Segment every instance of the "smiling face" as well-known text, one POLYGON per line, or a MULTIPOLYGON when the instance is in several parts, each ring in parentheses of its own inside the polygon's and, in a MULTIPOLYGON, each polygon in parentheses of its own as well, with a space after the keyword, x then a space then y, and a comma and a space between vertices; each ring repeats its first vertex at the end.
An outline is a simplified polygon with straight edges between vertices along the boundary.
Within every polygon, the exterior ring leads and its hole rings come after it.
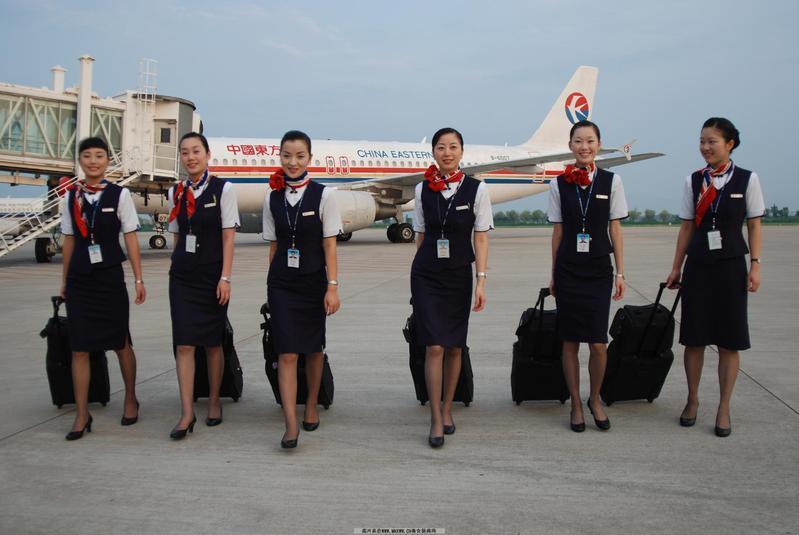
POLYGON ((457 170, 463 155, 463 148, 457 135, 453 133, 448 133, 441 136, 434 147, 434 157, 441 173, 446 174, 451 173, 457 170))
POLYGON ((109 162, 109 158, 107 153, 104 149, 98 148, 89 148, 80 152, 79 159, 79 164, 85 175, 87 180, 91 182, 95 182, 101 180, 105 175, 109 162))
POLYGON ((181 162, 191 178, 195 181, 199 179, 207 169, 210 158, 210 152, 206 150, 200 138, 194 137, 190 137, 183 140, 180 145, 180 156, 181 162))
POLYGON ((576 165, 580 167, 587 167, 593 163, 598 152, 600 150, 601 144, 594 128, 589 126, 585 126, 576 129, 569 143, 569 148, 575 156, 576 165))
POLYGON ((287 140, 282 144, 280 155, 281 165, 285 175, 291 179, 296 179, 303 175, 306 171, 311 160, 312 156, 308 147, 304 140, 298 139, 294 140, 287 140))
POLYGON ((734 147, 734 141, 725 139, 723 133, 718 129, 714 127, 707 127, 702 129, 700 136, 700 153, 707 163, 714 168, 724 165, 729 161, 731 153, 734 147))

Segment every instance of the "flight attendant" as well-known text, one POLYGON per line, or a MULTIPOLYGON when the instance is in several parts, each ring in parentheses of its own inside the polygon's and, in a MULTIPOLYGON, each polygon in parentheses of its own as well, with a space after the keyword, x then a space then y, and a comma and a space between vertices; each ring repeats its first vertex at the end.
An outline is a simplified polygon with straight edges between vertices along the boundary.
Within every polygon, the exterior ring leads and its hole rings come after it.
POLYGON ((415 188, 414 228, 417 233, 417 251, 411 268, 411 289, 418 342, 426 346, 425 375, 431 412, 431 424, 428 440, 430 447, 439 448, 444 444, 444 435, 456 432, 452 413, 452 403, 460 374, 462 349, 466 347, 472 288, 472 263, 476 263, 476 281, 473 312, 482 311, 486 302, 485 288, 488 252, 488 231, 494 227, 489 195, 485 183, 465 174, 459 167, 463 154, 463 136, 454 128, 441 128, 432 137, 433 154, 436 162, 425 173, 425 179, 415 188))
POLYGON ((570 134, 569 147, 575 157, 575 164, 567 166, 564 174, 551 181, 548 216, 553 225, 552 245, 553 271, 550 290, 556 299, 558 318, 558 333, 563 342, 563 369, 571 400, 570 428, 577 433, 586 430, 580 392, 579 344, 588 343, 590 354, 589 360, 590 394, 587 405, 599 430, 610 430, 610 421, 601 405, 599 395, 607 360, 607 336, 611 294, 614 300, 621 300, 625 293, 622 227, 620 221, 629 215, 621 178, 617 174, 598 168, 594 160, 601 146, 600 132, 597 125, 589 121, 580 121, 573 125, 570 134), (614 276, 610 255, 614 257, 616 272, 614 276))
POLYGON ((299 431, 296 415, 297 377, 297 362, 300 354, 305 355, 308 394, 302 424, 303 430, 315 431, 320 423, 317 405, 323 370, 323 357, 326 340, 326 316, 334 314, 340 308, 337 274, 336 236, 342 231, 340 215, 333 190, 311 180, 307 169, 312 157, 310 138, 303 132, 291 130, 282 137, 280 148, 281 169, 271 176, 263 207, 263 237, 270 242, 267 287, 268 301, 271 309, 274 346, 278 356, 278 378, 286 429, 280 447, 289 449, 297 447, 299 431))
POLYGON ((90 136, 79 143, 79 164, 86 178, 76 182, 61 201, 61 229, 63 236, 63 261, 61 297, 65 299, 68 330, 72 352, 72 372, 76 414, 72 429, 66 436, 66 440, 77 440, 91 430, 92 418, 88 410, 88 396, 90 380, 90 352, 112 350, 117 353, 125 387, 125 399, 121 425, 128 426, 137 423, 139 404, 135 394, 136 360, 129 333, 129 302, 122 264, 127 259, 119 243, 119 233, 122 233, 135 278, 135 304, 145 302, 146 293, 143 281, 137 232, 139 228, 138 217, 129 191, 106 180, 105 175, 109 162, 109 148, 105 140, 90 136))
POLYGON ((740 145, 739 132, 728 119, 713 117, 704 123, 700 136, 700 152, 707 165, 686 178, 683 188, 683 200, 680 216, 683 220, 680 228, 672 270, 667 279, 670 288, 682 286, 682 311, 679 342, 685 346, 684 363, 688 387, 688 399, 680 418, 680 426, 689 427, 695 425, 698 408, 698 391, 706 345, 716 345, 719 353, 718 371, 720 390, 720 398, 715 421, 715 434, 721 438, 731 435, 730 402, 739 367, 739 351, 750 348, 747 311, 747 292, 756 292, 760 286, 761 218, 766 210, 759 179, 756 173, 737 166, 730 159, 732 151, 740 145), (748 233, 748 248, 743 236, 742 226, 745 221, 748 233), (750 254, 750 264, 747 269, 745 254, 750 254))
POLYGON ((230 296, 235 233, 240 223, 235 191, 229 182, 209 174, 210 149, 205 136, 191 131, 181 138, 179 146, 181 163, 190 177, 169 190, 168 197, 170 213, 168 230, 174 235, 174 249, 169 275, 169 292, 173 339, 176 350, 176 362, 182 412, 180 420, 170 434, 171 439, 180 440, 193 430, 196 419, 193 406, 193 394, 195 367, 195 347, 204 346, 208 362, 209 396, 206 426, 215 426, 222 423, 223 413, 219 395, 224 365, 222 343, 230 296))

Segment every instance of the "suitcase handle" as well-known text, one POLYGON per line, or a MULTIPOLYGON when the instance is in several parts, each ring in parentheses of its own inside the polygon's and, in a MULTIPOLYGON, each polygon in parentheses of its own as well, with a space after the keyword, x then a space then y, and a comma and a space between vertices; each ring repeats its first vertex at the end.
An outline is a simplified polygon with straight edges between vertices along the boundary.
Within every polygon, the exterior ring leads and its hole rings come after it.
POLYGON ((66 301, 59 295, 55 296, 51 296, 51 302, 53 306, 53 317, 56 318, 58 317, 58 313, 59 311, 60 305, 64 303, 66 301))
MULTIPOLYGON (((667 285, 664 281, 659 284, 659 290, 651 312, 647 322, 646 328, 644 329, 638 349, 636 354, 640 355, 642 350, 646 335, 646 333, 649 329, 654 319, 657 307, 660 303, 663 293, 667 286, 667 285)), ((674 302, 670 310, 670 317, 674 318, 676 309, 681 297, 681 288, 678 288, 677 294, 674 302)), ((662 343, 665 333, 665 329, 659 339, 655 347, 657 349, 662 343)))
POLYGON ((539 332, 542 328, 543 322, 544 304, 545 298, 551 295, 548 287, 540 289, 538 298, 534 307, 540 309, 539 318, 539 332))

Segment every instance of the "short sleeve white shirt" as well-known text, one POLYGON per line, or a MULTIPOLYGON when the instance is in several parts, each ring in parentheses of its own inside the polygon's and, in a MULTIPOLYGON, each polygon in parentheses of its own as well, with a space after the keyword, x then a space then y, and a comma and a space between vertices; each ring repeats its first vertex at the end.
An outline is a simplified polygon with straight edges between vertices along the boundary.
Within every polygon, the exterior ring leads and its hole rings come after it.
MULTIPOLYGON (((750 177, 745 196, 746 208, 746 217, 749 219, 761 217, 765 214, 765 203, 758 175, 753 171, 750 177)), ((689 174, 684 183, 681 207, 679 217, 684 220, 693 220, 695 217, 695 205, 693 197, 692 176, 689 174)), ((723 175, 713 178, 714 187, 719 190, 725 186, 731 177, 733 169, 732 167, 728 172, 723 175)))
MULTIPOLYGON (((121 224, 121 232, 124 234, 131 232, 138 231, 140 228, 138 217, 130 192, 127 188, 122 188, 119 199, 116 212, 121 224)), ((74 231, 70 208, 67 204, 71 194, 67 193, 60 199, 61 229, 62 234, 67 235, 73 235, 74 231)), ((84 201, 92 204, 100 200, 103 190, 92 194, 84 193, 84 201)))
MULTIPOLYGON (((612 180, 609 209, 610 207, 609 220, 615 220, 623 219, 628 217, 628 207, 622 181, 619 175, 614 173, 612 180)), ((557 179, 550 180, 550 192, 548 210, 548 220, 552 223, 562 223, 563 219, 562 215, 560 193, 557 179)), ((596 168, 591 177, 592 182, 596 174, 596 168)), ((579 186, 583 189, 590 187, 590 185, 586 186, 579 186)))

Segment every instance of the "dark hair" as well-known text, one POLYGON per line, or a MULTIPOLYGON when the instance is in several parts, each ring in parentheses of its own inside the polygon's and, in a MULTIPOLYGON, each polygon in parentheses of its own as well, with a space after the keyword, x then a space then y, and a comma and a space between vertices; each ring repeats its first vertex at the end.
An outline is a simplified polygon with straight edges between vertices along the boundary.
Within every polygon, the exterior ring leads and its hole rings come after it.
POLYGON ((702 129, 707 128, 714 128, 720 131, 726 142, 733 141, 734 143, 733 147, 730 152, 731 152, 740 145, 740 134, 738 130, 731 121, 725 118, 717 117, 711 117, 703 124, 702 129))
POLYGON ((101 149, 105 151, 107 156, 110 156, 110 150, 108 145, 105 140, 99 137, 89 137, 84 139, 79 143, 79 147, 78 152, 79 154, 85 150, 93 148, 97 148, 101 149))
POLYGON ((204 135, 197 132, 191 132, 184 134, 181 138, 178 146, 182 145, 183 141, 193 138, 198 138, 201 142, 206 151, 206 152, 210 153, 210 148, 207 140, 204 135))
POLYGON ((581 120, 573 125, 570 131, 569 140, 573 138, 575 131, 579 128, 585 127, 589 127, 593 128, 597 136, 597 140, 601 142, 601 136, 599 127, 594 123, 588 120, 581 120))
POLYGON ((448 134, 455 134, 458 138, 460 142, 462 149, 464 145, 463 137, 461 133, 457 130, 453 128, 449 127, 445 127, 440 129, 433 135, 432 140, 432 147, 434 150, 436 145, 442 136, 448 134))
POLYGON ((299 140, 304 142, 307 146, 309 154, 311 153, 311 140, 309 136, 305 133, 301 131, 297 130, 290 130, 285 133, 282 138, 280 143, 281 151, 285 142, 299 140))

